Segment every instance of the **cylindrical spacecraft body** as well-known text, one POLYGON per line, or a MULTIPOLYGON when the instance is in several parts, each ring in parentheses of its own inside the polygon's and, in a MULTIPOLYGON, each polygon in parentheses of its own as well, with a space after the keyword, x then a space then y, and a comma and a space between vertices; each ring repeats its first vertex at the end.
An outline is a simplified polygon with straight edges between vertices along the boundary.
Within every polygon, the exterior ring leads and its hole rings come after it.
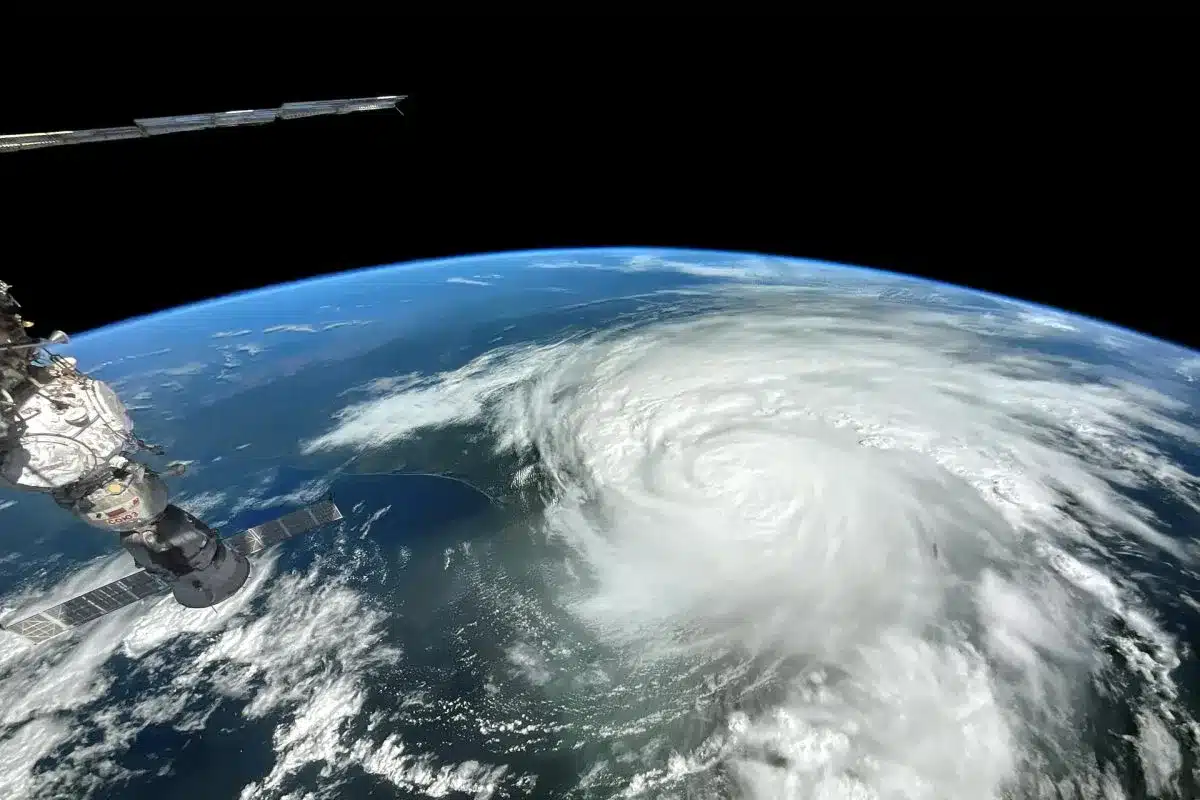
POLYGON ((149 528, 123 534, 121 542, 139 565, 168 583, 177 602, 187 607, 200 608, 212 606, 235 594, 249 578, 250 564, 244 556, 226 547, 213 530, 197 518, 175 505, 168 505, 149 528))
POLYGON ((129 461, 114 471, 110 479, 91 486, 82 496, 62 504, 77 517, 95 527, 120 532, 147 529, 164 511, 168 504, 169 488, 158 475, 140 463, 129 461))
POLYGON ((30 491, 53 492, 88 479, 108 468, 108 464, 128 446, 132 424, 121 401, 108 385, 79 373, 53 366, 49 367, 32 366, 29 372, 30 380, 20 386, 14 396, 13 430, 0 457, 0 480, 15 488, 30 491))

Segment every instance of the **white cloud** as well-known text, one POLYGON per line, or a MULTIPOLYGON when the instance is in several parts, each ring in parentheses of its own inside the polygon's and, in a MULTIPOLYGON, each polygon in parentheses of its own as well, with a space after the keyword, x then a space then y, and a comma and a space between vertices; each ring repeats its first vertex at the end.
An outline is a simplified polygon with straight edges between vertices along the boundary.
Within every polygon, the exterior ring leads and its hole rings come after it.
POLYGON ((349 326, 360 326, 370 324, 372 320, 345 320, 347 321, 342 321, 325 324, 321 328, 322 331, 326 331, 349 326))
MULTIPOLYGON (((364 716, 364 701, 374 676, 398 663, 400 653, 382 641, 386 615, 348 586, 348 575, 320 562, 304 574, 276 576, 273 555, 260 559, 243 591, 212 609, 187 609, 164 597, 126 607, 66 637, 34 649, 8 633, 0 633, 0 723, 9 733, 0 742, 0 796, 18 798, 41 796, 85 797, 109 796, 125 781, 138 779, 119 765, 147 725, 168 725, 176 731, 204 731, 219 703, 237 703, 246 719, 280 719, 273 738, 275 756, 266 774, 243 789, 242 798, 278 798, 282 784, 307 766, 320 764, 335 782, 352 770, 365 770, 403 789, 438 797, 450 788, 487 798, 505 769, 464 762, 439 764, 435 757, 406 747, 394 733, 379 742, 372 733, 393 720, 374 719, 365 739, 349 723, 364 716), (112 696, 119 653, 121 674, 134 674, 138 691, 112 696), (188 652, 164 652, 162 646, 183 641, 188 652)), ((86 568, 52 591, 54 601, 129 572, 128 555, 86 568)))
POLYGON ((284 332, 307 333, 315 333, 350 326, 358 326, 370 324, 371 320, 356 320, 339 321, 320 325, 306 324, 288 324, 271 326, 263 329, 263 334, 268 334, 284 332))
POLYGON ((250 343, 236 345, 234 349, 247 355, 252 357, 260 354, 266 350, 266 347, 260 344, 250 343))
POLYGON ((254 489, 242 494, 232 508, 231 513, 235 515, 252 510, 261 511, 276 508, 293 508, 308 505, 317 501, 327 494, 331 485, 331 479, 327 477, 319 477, 308 481, 288 492, 276 494, 268 494, 269 485, 265 482, 254 489))
MULTIPOLYGON (((202 519, 208 519, 213 512, 223 507, 227 501, 227 495, 223 492, 206 491, 195 494, 185 494, 171 501, 177 505, 202 519)), ((193 462, 179 462, 187 465, 193 462)))
POLYGON ((1020 316, 1021 320, 1027 324, 1031 325, 1045 327, 1068 332, 1074 332, 1078 330, 1076 326, 1066 321, 1063 314, 1058 313, 1036 312, 1023 312, 1020 316))
POLYGON ((262 333, 267 334, 283 332, 307 332, 309 333, 316 332, 316 328, 310 324, 281 324, 267 327, 263 329, 262 333))
POLYGON ((631 273, 650 272, 672 272, 707 278, 749 282, 789 282, 833 269, 845 272, 850 268, 813 261, 781 257, 730 255, 716 253, 699 255, 693 258, 683 258, 674 253, 670 256, 652 252, 632 254, 619 262, 601 263, 581 261, 573 259, 560 259, 530 262, 526 267, 536 269, 581 269, 615 271, 631 273))
POLYGON ((13 500, 0 500, 0 511, 7 510, 5 509, 11 508, 17 504, 17 501, 13 500))
MULTIPOLYGON (((1161 665, 1145 672, 1157 697, 1178 697, 1170 665, 1178 663, 1177 644, 1146 610, 1138 582, 1113 559, 1121 551, 1180 566, 1193 558, 1141 498, 1162 493, 1200 509, 1200 478, 1185 472, 1159 442, 1200 447, 1200 433, 1180 420, 1186 404, 1145 387, 1101 377, 1086 365, 1009 344, 1014 324, 1041 328, 1056 318, 1023 319, 1019 308, 984 319, 935 304, 922 307, 812 288, 723 293, 723 305, 681 320, 645 321, 618 332, 546 345, 500 347, 453 371, 374 384, 371 397, 343 408, 328 431, 302 444, 303 452, 384 447, 435 427, 473 423, 490 428, 497 449, 532 454, 555 492, 546 515, 546 533, 573 551, 572 564, 590 579, 558 598, 594 633, 632 658, 668 669, 680 659, 737 651, 831 667, 819 684, 801 674, 786 684, 790 696, 758 714, 733 715, 724 752, 748 797, 901 791, 960 797, 993 797, 1018 776, 1040 769, 1023 745, 1035 734, 1079 753, 1085 687, 1096 663, 1124 670, 1106 654, 1116 647, 1133 663, 1161 665), (775 767, 727 754, 763 750, 812 755, 808 769, 794 760, 775 767), (1098 620, 1121 617, 1125 631, 1101 646, 1098 620)), ((1146 724, 1147 736, 1167 749, 1180 741, 1179 727, 1146 724)), ((1085 757, 1069 765, 1082 783, 1103 779, 1085 757)), ((1163 758, 1154 779, 1169 783, 1179 761, 1163 758)), ((537 683, 536 657, 512 650, 537 683)), ((766 274, 760 264, 741 264, 741 276, 766 274)), ((1190 725, 1187 709, 1172 703, 1168 713, 1190 725)))
POLYGON ((338 425, 327 433, 301 444, 302 452, 307 454, 339 447, 363 448, 381 445, 407 438, 420 429, 479 419, 484 411, 484 403, 545 367, 556 357, 557 348, 536 352, 511 347, 493 350, 460 369, 431 378, 411 375, 373 381, 362 389, 377 393, 398 389, 397 394, 385 394, 380 398, 349 406, 337 414, 338 425), (525 356, 517 361, 513 358, 518 352, 525 356))
POLYGON ((489 286, 492 284, 486 281, 485 281, 461 277, 451 277, 446 279, 446 283, 471 285, 478 286, 489 286))
POLYGON ((211 338, 224 338, 245 336, 251 334, 253 331, 249 329, 241 329, 237 330, 218 331, 212 334, 211 338))
POLYGON ((170 348, 162 348, 157 350, 123 356, 120 360, 124 361, 133 360, 150 357, 168 354, 173 350, 170 348))
POLYGON ((671 259, 649 254, 632 256, 623 263, 623 270, 632 272, 651 271, 672 271, 702 277, 752 281, 759 280, 790 279, 796 276, 803 263, 777 258, 755 257, 744 257, 712 263, 671 259))
POLYGON ((1193 382, 1200 378, 1200 357, 1183 359, 1176 367, 1175 372, 1189 382, 1193 382))
POLYGON ((572 259, 558 259, 550 261, 538 261, 532 262, 527 265, 529 268, 540 269, 604 269, 605 265, 600 263, 592 262, 585 262, 572 259))
POLYGON ((198 374, 206 369, 208 365, 203 362, 189 362, 189 363, 177 366, 162 369, 159 373, 174 376, 185 376, 198 374))

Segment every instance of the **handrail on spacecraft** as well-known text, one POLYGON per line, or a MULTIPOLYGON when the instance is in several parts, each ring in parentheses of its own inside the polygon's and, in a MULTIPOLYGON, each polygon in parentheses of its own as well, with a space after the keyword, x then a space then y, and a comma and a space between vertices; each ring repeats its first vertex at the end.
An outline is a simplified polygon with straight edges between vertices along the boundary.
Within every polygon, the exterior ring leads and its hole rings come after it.
POLYGON ((130 126, 20 134, 0 135, 0 153, 84 143, 145 138, 166 134, 230 127, 267 124, 275 121, 393 109, 400 112, 398 105, 407 95, 396 95, 364 98, 285 103, 278 108, 237 110, 233 111, 135 119, 130 126))

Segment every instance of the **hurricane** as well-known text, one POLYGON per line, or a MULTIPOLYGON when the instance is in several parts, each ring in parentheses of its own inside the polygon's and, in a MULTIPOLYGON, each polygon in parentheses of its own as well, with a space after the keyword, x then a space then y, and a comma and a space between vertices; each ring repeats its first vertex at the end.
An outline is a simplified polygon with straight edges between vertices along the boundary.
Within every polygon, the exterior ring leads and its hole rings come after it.
MULTIPOLYGON (((1200 798, 1200 537, 1200 436, 1195 353, 1076 315, 916 279, 826 264, 730 254, 609 250, 484 256, 372 270, 179 310, 73 343, 82 365, 106 371, 122 396, 148 397, 136 428, 190 463, 172 500, 229 534, 331 494, 344 515, 335 526, 290 538, 259 559, 243 591, 212 609, 184 609, 167 596, 137 602, 37 646, 0 634, 0 795, 20 797, 255 799, 377 797, 950 800, 1200 798), (243 364, 220 358, 253 314, 270 313, 243 364), (133 335, 165 341, 152 355, 111 363, 133 335)), ((0 560, 4 616, 70 596, 129 572, 128 558, 94 533, 56 524, 54 505, 19 495, 0 511, 14 551, 0 560)))
MULTIPOLYGON (((1196 727, 1172 673, 1186 654, 1153 609, 1154 583, 1138 563, 1194 564, 1194 546, 1166 534, 1140 490, 1163 491, 1192 510, 1200 508, 1196 479, 1182 470, 1163 444, 1196 445, 1183 400, 1070 355, 1053 356, 1028 346, 1046 320, 918 304, 883 302, 878 296, 775 288, 728 293, 697 311, 691 302, 611 328, 492 350, 461 368, 410 382, 343 410, 334 429, 307 444, 308 449, 382 445, 440 425, 476 421, 488 428, 496 453, 518 454, 525 465, 513 480, 543 499, 537 533, 562 556, 542 587, 553 604, 626 665, 562 706, 567 721, 595 740, 635 730, 649 735, 642 754, 601 748, 580 791, 619 774, 609 789, 628 796, 930 798, 1169 796, 1197 784, 1196 727), (1104 732, 1117 718, 1131 720, 1127 730, 1104 732)), ((594 667, 583 660, 569 668, 578 675, 594 667)))

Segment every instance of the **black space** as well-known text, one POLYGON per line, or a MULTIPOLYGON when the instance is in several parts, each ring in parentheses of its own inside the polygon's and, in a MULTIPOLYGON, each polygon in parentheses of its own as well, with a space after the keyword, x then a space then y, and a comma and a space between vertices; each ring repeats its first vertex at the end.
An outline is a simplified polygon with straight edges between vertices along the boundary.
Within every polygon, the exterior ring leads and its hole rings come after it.
POLYGON ((307 275, 419 258, 524 248, 617 245, 686 246, 811 257, 929 276, 1088 314, 1195 347, 1200 345, 1192 304, 1196 251, 1197 132, 1179 86, 1145 80, 1124 83, 1081 67, 1049 76, 963 78, 946 66, 936 80, 879 70, 868 80, 841 81, 835 63, 817 80, 742 81, 722 89, 687 75, 647 82, 630 75, 580 84, 545 71, 541 83, 488 82, 486 73, 434 85, 403 73, 372 71, 369 80, 272 80, 147 85, 74 83, 69 104, 33 85, 14 88, 0 133, 128 124, 135 117, 273 106, 286 101, 404 93, 403 114, 383 112, 1 155, 6 250, 2 274, 38 325, 77 331, 191 301, 307 275))

